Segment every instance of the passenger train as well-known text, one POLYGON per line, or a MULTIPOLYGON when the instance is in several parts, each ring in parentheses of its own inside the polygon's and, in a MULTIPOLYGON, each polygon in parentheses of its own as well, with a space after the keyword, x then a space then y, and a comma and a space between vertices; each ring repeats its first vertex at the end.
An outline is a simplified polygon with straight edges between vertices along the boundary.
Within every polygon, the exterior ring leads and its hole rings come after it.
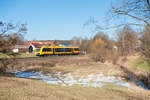
POLYGON ((71 47, 57 46, 44 46, 40 47, 37 47, 35 51, 35 55, 38 56, 43 56, 58 55, 78 55, 80 52, 79 47, 71 47))

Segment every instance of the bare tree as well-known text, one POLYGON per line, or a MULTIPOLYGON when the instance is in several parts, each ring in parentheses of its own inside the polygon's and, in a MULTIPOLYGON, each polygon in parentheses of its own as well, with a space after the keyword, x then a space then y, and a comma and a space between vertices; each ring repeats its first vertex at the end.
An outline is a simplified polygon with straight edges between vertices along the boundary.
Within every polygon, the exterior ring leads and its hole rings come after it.
POLYGON ((137 40, 138 42, 137 33, 130 28, 132 27, 126 26, 125 26, 122 30, 118 32, 118 43, 119 49, 121 52, 122 56, 126 56, 130 54, 133 54, 136 48, 137 40))
POLYGON ((90 47, 92 42, 93 41, 87 38, 83 38, 85 39, 82 39, 82 41, 79 47, 80 47, 80 49, 83 54, 90 53, 90 47))
POLYGON ((141 51, 144 56, 149 59, 150 57, 150 30, 149 26, 146 26, 143 32, 141 39, 142 43, 141 47, 141 51))
POLYGON ((121 27, 127 25, 139 26, 139 27, 147 25, 150 26, 150 1, 148 0, 118 0, 120 1, 116 0, 112 0, 111 4, 111 8, 108 12, 105 18, 106 21, 108 22, 112 20, 116 19, 116 21, 120 21, 121 19, 128 18, 126 22, 124 23, 120 23, 113 26, 109 25, 106 26, 108 27, 102 26, 104 25, 99 25, 97 19, 96 21, 93 17, 89 17, 91 18, 83 25, 85 26, 90 24, 94 24, 96 28, 97 29, 101 30, 105 30, 121 27))
POLYGON ((91 56, 95 61, 99 61, 103 63, 106 61, 109 61, 114 63, 115 65, 118 58, 118 56, 116 54, 116 50, 114 50, 115 45, 115 41, 110 39, 107 34, 105 34, 102 32, 98 32, 93 38, 93 40, 90 47, 91 51, 90 54, 91 52, 91 56))
MULTIPOLYGON (((14 58, 17 54, 12 51, 13 47, 17 44, 23 43, 22 42, 23 38, 23 34, 26 33, 27 29, 25 24, 17 25, 15 25, 11 23, 3 23, 1 20, 0 22, 0 53, 2 53, 14 58)), ((0 61, 1 61, 0 66, 0 73, 5 72, 8 67, 9 64, 11 64, 13 68, 14 62, 15 64, 15 59, 13 59, 1 58, 0 61)))
POLYGON ((94 37, 93 40, 94 38, 94 40, 99 38, 103 40, 104 42, 108 42, 109 38, 107 35, 102 32, 98 32, 94 37))
POLYGON ((74 36, 71 41, 71 44, 75 46, 80 46, 82 42, 83 38, 82 40, 82 37, 78 37, 74 36))
POLYGON ((112 15, 112 17, 117 17, 126 16, 130 18, 134 19, 141 22, 137 23, 139 24, 131 23, 129 24, 134 25, 140 25, 142 21, 143 22, 147 25, 150 25, 150 1, 148 0, 123 0, 117 1, 119 0, 112 0, 117 2, 114 3, 113 1, 111 5, 111 9, 110 11, 112 15))

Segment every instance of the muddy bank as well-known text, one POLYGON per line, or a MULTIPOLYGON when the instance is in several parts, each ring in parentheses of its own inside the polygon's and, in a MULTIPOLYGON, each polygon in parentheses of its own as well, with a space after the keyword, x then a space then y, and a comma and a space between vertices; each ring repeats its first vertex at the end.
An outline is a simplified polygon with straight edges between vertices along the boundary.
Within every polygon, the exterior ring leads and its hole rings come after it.
POLYGON ((139 75, 133 74, 135 73, 129 70, 125 67, 124 66, 120 66, 121 69, 127 74, 131 81, 132 81, 137 85, 147 90, 150 90, 150 83, 149 76, 145 77, 145 75, 139 75))

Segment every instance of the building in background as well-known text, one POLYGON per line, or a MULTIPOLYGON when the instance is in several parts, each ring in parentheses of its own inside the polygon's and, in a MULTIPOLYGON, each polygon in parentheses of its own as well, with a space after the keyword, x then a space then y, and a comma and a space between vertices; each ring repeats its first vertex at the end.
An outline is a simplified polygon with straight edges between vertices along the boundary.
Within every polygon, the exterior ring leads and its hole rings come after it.
POLYGON ((25 42, 24 43, 24 44, 29 46, 28 52, 32 53, 37 47, 44 46, 55 46, 54 42, 52 41, 27 41, 25 42))
POLYGON ((55 46, 55 43, 52 41, 26 41, 21 45, 15 45, 13 48, 13 52, 18 53, 23 53, 27 52, 31 53, 35 51, 34 50, 38 47, 43 46, 55 46))

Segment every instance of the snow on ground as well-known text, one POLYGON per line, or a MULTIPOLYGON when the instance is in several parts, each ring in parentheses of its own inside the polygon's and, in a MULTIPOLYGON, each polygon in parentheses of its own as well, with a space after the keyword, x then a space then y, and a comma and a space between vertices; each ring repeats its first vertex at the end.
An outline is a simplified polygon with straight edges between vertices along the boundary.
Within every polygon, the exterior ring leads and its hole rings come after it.
POLYGON ((78 85, 92 87, 99 87, 106 86, 110 84, 113 84, 117 86, 122 86, 130 88, 130 84, 127 82, 125 82, 123 77, 117 76, 113 76, 107 75, 109 76, 104 76, 103 72, 101 72, 98 74, 90 74, 86 77, 77 75, 72 75, 71 73, 63 74, 62 76, 61 72, 59 72, 53 75, 49 74, 46 75, 41 72, 42 71, 38 72, 33 71, 29 72, 14 71, 13 74, 14 76, 19 77, 30 78, 39 79, 45 82, 52 84, 60 84, 64 86, 67 86, 78 85))

